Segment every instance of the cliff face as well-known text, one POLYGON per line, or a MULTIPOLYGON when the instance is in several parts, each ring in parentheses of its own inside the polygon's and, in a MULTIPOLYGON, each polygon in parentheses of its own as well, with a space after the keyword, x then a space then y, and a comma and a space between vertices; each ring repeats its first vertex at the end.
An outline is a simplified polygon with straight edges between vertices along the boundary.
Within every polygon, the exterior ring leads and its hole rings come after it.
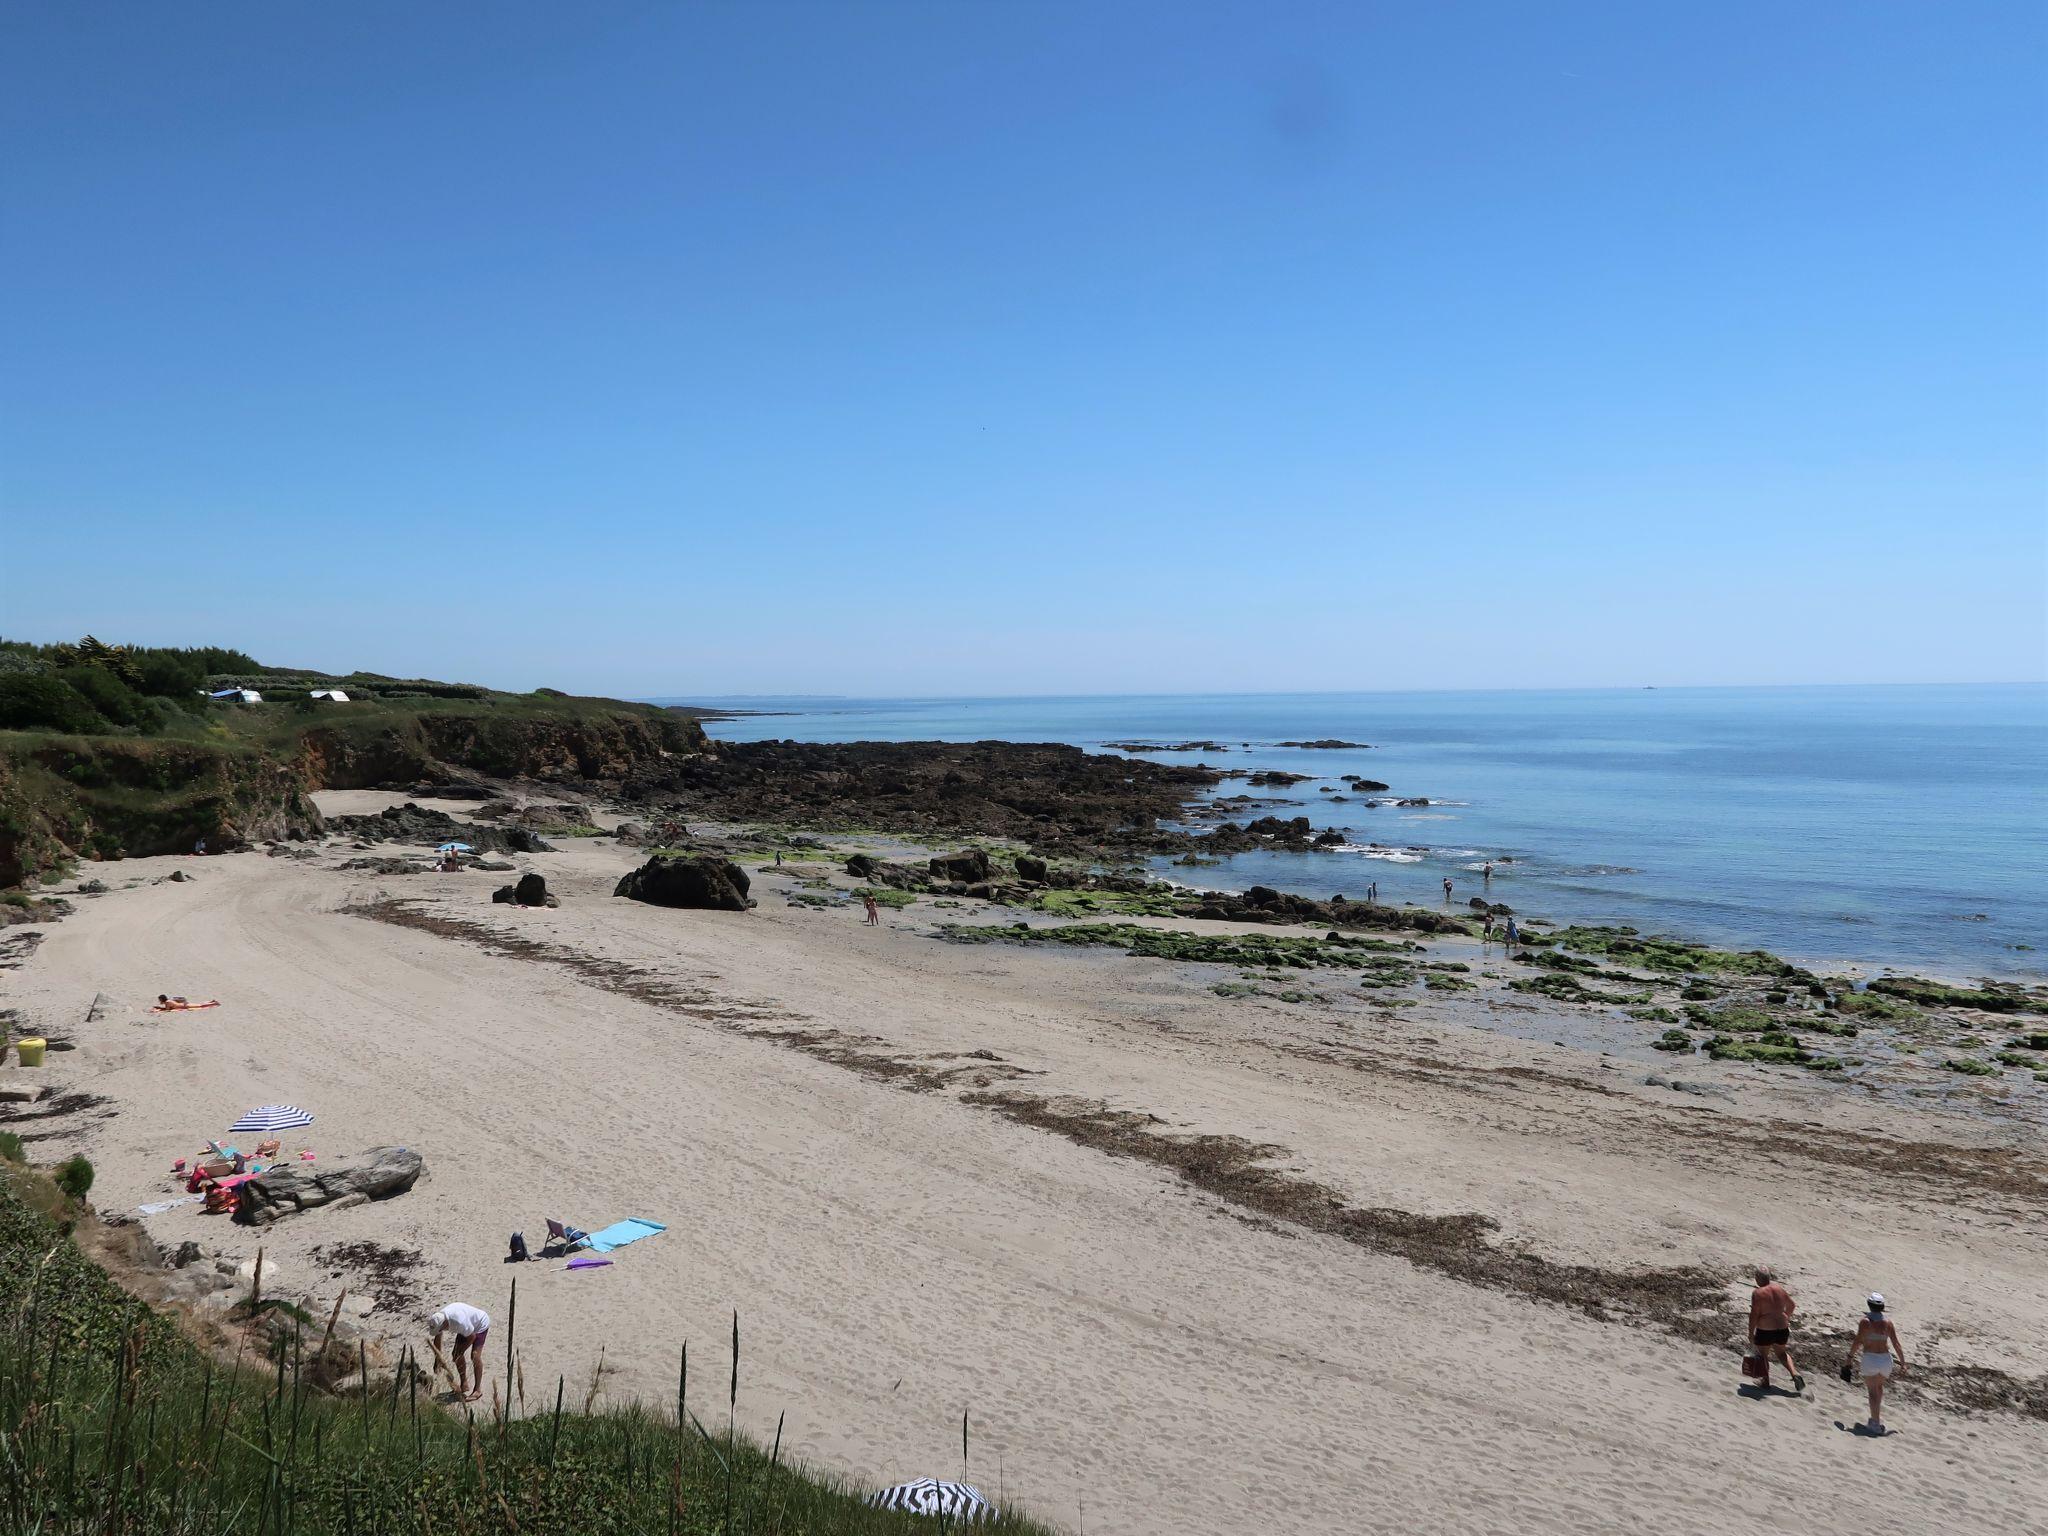
POLYGON ((364 788, 392 782, 437 781, 462 773, 501 778, 620 780, 666 754, 704 753, 710 746, 700 725, 680 717, 623 714, 561 719, 529 716, 505 718, 482 714, 432 713, 362 736, 337 727, 315 727, 299 737, 295 764, 310 788, 364 788))
POLYGON ((547 713, 426 712, 387 724, 316 724, 278 749, 165 739, 10 737, 0 742, 0 888, 44 875, 68 858, 105 859, 187 851, 202 837, 215 852, 255 842, 318 836, 323 826, 311 790, 446 780, 466 774, 558 780, 617 780, 671 755, 702 753, 710 747, 700 725, 679 716, 625 711, 547 713))
POLYGON ((292 767, 260 753, 230 750, 203 743, 113 740, 50 742, 0 758, 0 885, 12 885, 45 872, 66 858, 105 859, 189 851, 201 837, 215 850, 257 841, 317 835, 322 819, 292 767))

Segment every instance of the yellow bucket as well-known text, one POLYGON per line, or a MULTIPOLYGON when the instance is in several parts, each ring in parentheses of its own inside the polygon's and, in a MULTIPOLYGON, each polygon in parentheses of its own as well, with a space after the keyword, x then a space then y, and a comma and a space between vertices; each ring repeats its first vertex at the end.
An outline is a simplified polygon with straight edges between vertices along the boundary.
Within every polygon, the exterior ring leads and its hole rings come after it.
POLYGON ((43 1065, 46 1046, 46 1041, 39 1037, 19 1039, 16 1044, 20 1066, 25 1067, 39 1067, 43 1065))

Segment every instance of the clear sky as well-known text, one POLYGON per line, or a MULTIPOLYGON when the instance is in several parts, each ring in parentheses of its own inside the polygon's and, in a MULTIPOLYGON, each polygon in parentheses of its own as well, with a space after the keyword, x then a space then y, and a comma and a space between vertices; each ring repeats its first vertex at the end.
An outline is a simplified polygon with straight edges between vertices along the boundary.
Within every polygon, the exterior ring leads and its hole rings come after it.
POLYGON ((275 662, 635 694, 1175 691, 2042 678, 2048 668, 2048 8, 2037 4, 1248 3, 415 3, 66 5, 5 0, 0 48, 0 634, 239 645, 275 662))

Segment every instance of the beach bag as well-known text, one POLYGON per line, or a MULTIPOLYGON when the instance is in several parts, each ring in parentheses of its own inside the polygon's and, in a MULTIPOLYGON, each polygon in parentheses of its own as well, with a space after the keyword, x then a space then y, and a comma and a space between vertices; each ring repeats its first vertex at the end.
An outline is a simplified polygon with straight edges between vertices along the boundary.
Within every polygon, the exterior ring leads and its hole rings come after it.
POLYGON ((513 1232, 510 1237, 510 1246, 509 1262, 523 1262, 530 1258, 526 1242, 522 1232, 513 1232))
POLYGON ((1764 1356, 1759 1351, 1744 1354, 1741 1370, 1745 1378, 1761 1379, 1766 1375, 1767 1367, 1764 1356))

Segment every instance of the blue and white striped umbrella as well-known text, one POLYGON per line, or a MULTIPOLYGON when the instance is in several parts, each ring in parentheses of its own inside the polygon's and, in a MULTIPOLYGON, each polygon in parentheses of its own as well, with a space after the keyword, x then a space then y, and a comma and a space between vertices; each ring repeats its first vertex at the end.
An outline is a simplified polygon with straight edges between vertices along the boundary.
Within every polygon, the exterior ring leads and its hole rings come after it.
POLYGON ((230 1134, 249 1132, 266 1132, 310 1125, 315 1119, 311 1113, 293 1105, 265 1105, 247 1112, 229 1128, 230 1134))
POLYGON ((437 847, 436 851, 444 854, 452 851, 457 852, 474 852, 473 846, 465 842, 451 841, 442 844, 437 847))
POLYGON ((954 1519, 970 1524, 996 1518, 996 1509, 977 1488, 963 1483, 925 1478, 885 1489, 871 1496, 867 1503, 873 1508, 954 1519))

